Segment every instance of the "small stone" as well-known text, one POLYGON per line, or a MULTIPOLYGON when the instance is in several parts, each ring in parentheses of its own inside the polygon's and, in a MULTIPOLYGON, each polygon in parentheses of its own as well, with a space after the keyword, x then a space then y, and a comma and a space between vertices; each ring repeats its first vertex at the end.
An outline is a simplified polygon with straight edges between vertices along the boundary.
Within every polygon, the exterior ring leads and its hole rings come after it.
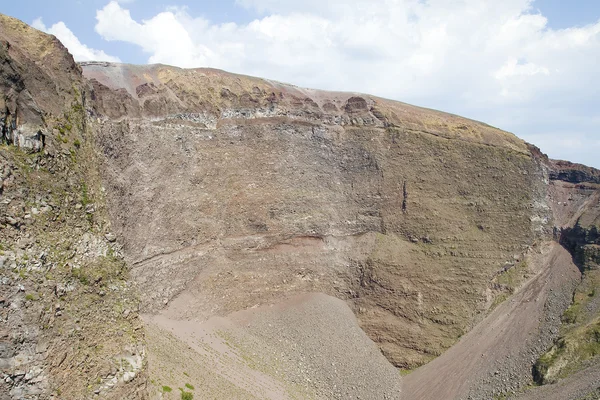
POLYGON ((36 353, 38 354, 42 354, 46 352, 48 348, 48 344, 46 343, 38 343, 36 346, 36 353))
POLYGON ((82 204, 78 203, 75 205, 75 209, 79 210, 83 207, 82 204))
POLYGON ((42 369, 38 367, 35 367, 26 373, 25 378, 24 376, 25 381, 29 381, 36 377, 40 375, 42 371, 42 369))
POLYGON ((125 372, 123 376, 123 380, 125 383, 129 382, 134 379, 135 375, 136 375, 135 372, 131 371, 127 371, 129 372, 125 372))
POLYGON ((116 235, 115 235, 112 233, 106 233, 105 236, 106 240, 112 243, 116 241, 116 235))

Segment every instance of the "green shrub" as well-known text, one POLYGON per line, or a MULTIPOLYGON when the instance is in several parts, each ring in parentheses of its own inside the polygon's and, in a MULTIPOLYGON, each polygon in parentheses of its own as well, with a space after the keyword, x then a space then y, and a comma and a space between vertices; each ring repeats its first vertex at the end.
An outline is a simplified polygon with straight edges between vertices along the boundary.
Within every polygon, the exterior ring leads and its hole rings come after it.
POLYGON ((185 387, 191 390, 194 390, 195 389, 194 386, 188 383, 187 384, 186 382, 185 387))
POLYGON ((82 204, 85 208, 85 206, 91 203, 91 201, 89 195, 87 184, 84 181, 82 184, 82 204))
POLYGON ((162 386, 162 392, 164 393, 168 393, 172 392, 172 388, 168 386, 162 386))

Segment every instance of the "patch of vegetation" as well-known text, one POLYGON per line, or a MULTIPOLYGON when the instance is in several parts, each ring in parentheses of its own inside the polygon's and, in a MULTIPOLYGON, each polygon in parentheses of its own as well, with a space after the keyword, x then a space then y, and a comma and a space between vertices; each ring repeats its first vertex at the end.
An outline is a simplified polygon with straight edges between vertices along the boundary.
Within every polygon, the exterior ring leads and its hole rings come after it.
POLYGON ((194 386, 188 383, 187 384, 186 382, 185 387, 191 390, 194 390, 195 389, 194 386))
POLYGON ((78 268, 72 268, 71 273, 72 276, 77 279, 84 285, 100 284, 103 285, 107 282, 123 279, 127 271, 126 265, 124 261, 111 255, 97 258, 95 261, 88 265, 82 266, 78 268))
POLYGON ((166 386, 162 386, 162 388, 161 388, 163 393, 168 393, 172 392, 172 388, 168 386, 164 385, 166 386))
POLYGON ((79 103, 75 103, 72 107, 72 111, 75 113, 79 113, 83 112, 83 106, 79 103))
POLYGON ((577 323, 578 317, 580 316, 581 312, 582 304, 576 301, 563 313, 562 320, 565 323, 569 324, 573 324, 577 323))
POLYGON ((69 149, 69 153, 71 162, 72 164, 76 164, 77 162, 76 152, 72 149, 69 149))
POLYGON ((581 400, 596 400, 600 398, 600 387, 587 394, 585 397, 581 398, 581 400))
POLYGON ((500 273, 495 279, 496 283, 500 285, 502 289, 502 291, 496 295, 490 307, 489 312, 493 310, 499 305, 508 299, 523 283, 527 279, 529 266, 525 259, 516 265, 500 273))
POLYGON ((577 370, 582 363, 595 357, 600 355, 600 318, 597 318, 594 322, 570 331, 558 340, 556 344, 546 353, 540 357, 534 366, 534 379, 539 384, 554 383, 557 379, 566 377, 577 370))
POLYGON ((193 400, 193 394, 190 392, 186 392, 183 388, 179 388, 179 389, 181 392, 181 400, 193 400))
POLYGON ((508 299, 510 295, 507 293, 501 293, 495 297, 493 302, 491 306, 490 307, 490 311, 494 310, 497 306, 501 304, 508 299))
POLYGON ((588 270, 585 274, 573 297, 573 303, 564 313, 562 317, 563 325, 561 331, 561 335, 552 348, 538 359, 534 367, 534 379, 539 384, 550 383, 576 372, 585 365, 586 361, 600 355, 600 318, 594 310, 593 304, 597 303, 599 294, 597 288, 600 281, 600 270, 588 270))
POLYGON ((563 315, 562 321, 567 324, 575 324, 584 323, 590 316, 587 315, 588 304, 599 294, 597 290, 598 285, 600 285, 600 271, 587 271, 581 283, 574 294, 572 304, 563 315))
POLYGON ((526 277, 526 273, 528 269, 528 265, 527 261, 523 261, 501 274, 497 278, 497 282, 502 285, 506 286, 512 293, 517 289, 526 277))
POLYGON ((19 277, 23 280, 28 278, 29 276, 24 268, 22 268, 18 270, 19 277))
POLYGON ((84 207, 89 204, 91 203, 89 196, 89 193, 87 184, 84 181, 82 184, 82 194, 81 198, 82 204, 84 207))

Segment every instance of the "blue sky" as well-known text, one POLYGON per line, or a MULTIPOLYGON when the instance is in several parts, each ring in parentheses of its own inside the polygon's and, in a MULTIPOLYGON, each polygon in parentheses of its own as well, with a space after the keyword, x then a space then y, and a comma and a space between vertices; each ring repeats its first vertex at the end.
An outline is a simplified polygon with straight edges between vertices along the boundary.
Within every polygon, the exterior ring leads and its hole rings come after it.
POLYGON ((151 0, 60 0, 56 1, 24 0, 0 4, 0 12, 13 16, 57 36, 79 61, 100 58, 132 63, 159 62, 183 67, 208 66, 245 74, 266 77, 307 87, 364 92, 450 112, 486 122, 512 132, 536 145, 551 156, 600 167, 600 96, 597 89, 600 76, 600 1, 596 0, 379 0, 302 0, 173 1, 151 0))

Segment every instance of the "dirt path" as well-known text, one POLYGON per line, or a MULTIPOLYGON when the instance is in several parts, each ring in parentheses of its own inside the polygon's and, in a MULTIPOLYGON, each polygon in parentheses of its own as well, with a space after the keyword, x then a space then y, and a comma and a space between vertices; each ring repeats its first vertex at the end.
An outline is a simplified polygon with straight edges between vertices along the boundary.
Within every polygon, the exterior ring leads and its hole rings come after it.
POLYGON ((545 246, 537 261, 543 267, 537 275, 532 278, 515 294, 497 308, 454 346, 441 356, 407 376, 403 381, 403 389, 406 399, 488 399, 519 388, 527 384, 531 374, 531 366, 537 357, 551 342, 556 333, 562 311, 568 306, 573 283, 579 278, 580 274, 567 251, 555 242, 545 246))

